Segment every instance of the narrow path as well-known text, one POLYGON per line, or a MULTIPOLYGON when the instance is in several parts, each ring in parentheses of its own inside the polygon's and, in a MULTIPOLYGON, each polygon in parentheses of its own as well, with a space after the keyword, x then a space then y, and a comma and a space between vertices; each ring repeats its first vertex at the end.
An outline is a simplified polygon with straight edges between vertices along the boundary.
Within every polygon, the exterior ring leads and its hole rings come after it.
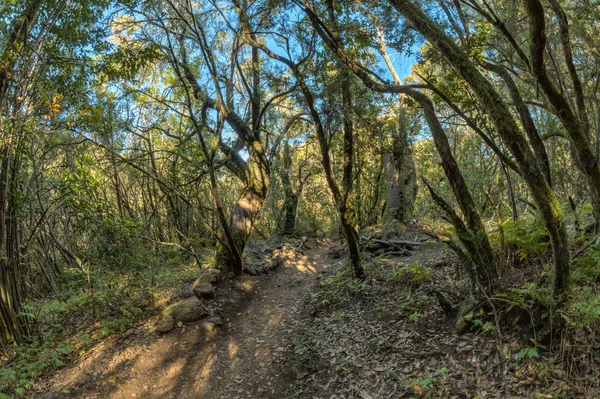
POLYGON ((285 365, 286 359, 294 353, 292 341, 298 325, 307 316, 305 306, 315 286, 320 271, 326 267, 324 259, 327 248, 321 247, 301 255, 266 276, 254 277, 244 276, 232 284, 224 284, 217 289, 217 299, 222 309, 223 326, 215 331, 204 331, 201 322, 187 324, 160 338, 141 330, 125 338, 125 342, 98 350, 85 365, 62 371, 46 386, 43 398, 212 398, 216 399, 253 398, 281 398, 295 378, 285 365))

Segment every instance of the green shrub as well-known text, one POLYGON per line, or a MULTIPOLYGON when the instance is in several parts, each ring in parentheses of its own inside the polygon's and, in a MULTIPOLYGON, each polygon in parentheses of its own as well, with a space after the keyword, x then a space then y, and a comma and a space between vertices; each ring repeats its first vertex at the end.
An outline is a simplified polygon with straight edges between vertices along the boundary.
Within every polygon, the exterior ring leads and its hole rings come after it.
POLYGON ((425 267, 418 263, 413 263, 409 264, 399 263, 398 265, 394 266, 393 270, 389 273, 387 277, 387 281, 397 281, 418 282, 430 277, 431 273, 430 269, 425 267))

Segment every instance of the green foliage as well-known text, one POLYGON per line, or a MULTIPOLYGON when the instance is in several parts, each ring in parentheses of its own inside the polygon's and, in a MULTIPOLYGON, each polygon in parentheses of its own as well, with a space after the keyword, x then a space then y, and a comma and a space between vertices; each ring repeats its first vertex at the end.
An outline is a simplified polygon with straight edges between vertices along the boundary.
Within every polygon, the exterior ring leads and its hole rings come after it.
POLYGON ((600 321, 600 297, 596 287, 586 286, 574 286, 571 290, 567 304, 557 311, 570 327, 583 328, 589 326, 598 326, 600 321))
MULTIPOLYGON (((536 218, 527 218, 523 217, 516 221, 510 220, 503 223, 503 228, 506 245, 512 247, 521 261, 525 260, 529 255, 539 255, 546 252, 550 246, 550 242, 546 231, 542 221, 536 218)), ((499 244, 500 238, 499 233, 497 230, 491 237, 499 244)))
POLYGON ((400 263, 394 267, 387 277, 387 281, 391 282, 396 281, 415 282, 419 282, 431 276, 432 271, 429 268, 425 267, 418 263, 412 263, 408 264, 400 263))
POLYGON ((142 68, 160 59, 162 55, 158 45, 154 44, 144 44, 140 42, 128 43, 127 46, 119 46, 111 52, 107 54, 102 58, 97 71, 105 80, 115 80, 119 79, 132 80, 142 68))
POLYGON ((12 392, 15 397, 20 397, 24 395, 26 391, 32 388, 35 379, 41 376, 44 371, 48 368, 62 366, 76 349, 72 344, 65 342, 44 341, 34 340, 31 344, 24 346, 18 348, 14 357, 15 361, 8 366, 0 367, 0 391, 8 394, 12 392))
POLYGON ((409 319, 411 322, 418 323, 418 322, 421 318, 423 315, 423 314, 417 311, 409 315, 409 319))
POLYGON ((593 246, 582 256, 575 259, 572 270, 572 277, 573 282, 579 285, 593 285, 600 280, 600 267, 597 266, 600 264, 600 248, 597 246, 593 246))
POLYGON ((488 37, 491 29, 491 25, 482 21, 481 21, 476 24, 474 28, 474 32, 471 37, 470 56, 478 62, 481 62, 485 57, 484 53, 488 44, 488 37))
POLYGON ((433 380, 428 378, 424 379, 423 379, 415 381, 412 384, 413 387, 419 387, 426 391, 431 389, 433 384, 433 380))
POLYGON ((0 367, 0 391, 19 397, 32 388, 35 380, 48 370, 64 365, 75 357, 83 355, 86 350, 103 339, 133 327, 159 309, 154 303, 171 297, 175 291, 179 290, 183 281, 189 281, 197 276, 198 267, 171 250, 167 250, 155 255, 153 262, 157 270, 153 272, 144 266, 144 273, 101 272, 95 274, 97 281, 94 287, 94 296, 90 293, 84 273, 79 269, 70 269, 65 277, 63 282, 65 289, 57 299, 32 303, 26 308, 31 316, 44 323, 39 334, 32 343, 20 345, 12 356, 13 361, 8 366, 0 367), (96 306, 98 323, 92 318, 91 311, 92 306, 96 306))
POLYGON ((300 345, 295 348, 295 353, 300 356, 304 355, 305 354, 309 351, 309 347, 306 345, 300 345))
POLYGON ((539 357, 539 353, 537 348, 535 347, 532 347, 528 348, 523 348, 516 354, 515 355, 515 359, 517 360, 532 359, 538 359, 539 357))
MULTIPOLYGON (((358 280, 353 277, 352 271, 349 265, 344 265, 337 268, 325 278, 320 281, 319 290, 312 294, 312 302, 323 307, 330 305, 333 303, 340 304, 354 297, 368 293, 372 289, 368 279, 362 280, 358 280)), ((365 270, 368 275, 373 268, 373 264, 364 264, 365 270)))

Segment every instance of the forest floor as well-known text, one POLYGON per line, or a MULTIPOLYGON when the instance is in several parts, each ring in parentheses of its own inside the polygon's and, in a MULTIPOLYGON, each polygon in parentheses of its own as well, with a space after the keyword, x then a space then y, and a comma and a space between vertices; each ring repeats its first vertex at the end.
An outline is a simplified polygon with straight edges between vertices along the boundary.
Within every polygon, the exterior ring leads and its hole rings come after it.
MULTIPOLYGON (((266 398, 311 398, 315 399, 352 398, 599 398, 598 379, 578 378, 593 371, 578 373, 563 353, 546 351, 542 345, 537 348, 515 334, 498 335, 489 315, 475 313, 470 331, 462 335, 456 334, 453 317, 445 317, 433 290, 442 287, 455 306, 467 293, 461 291, 464 276, 456 276, 454 256, 443 245, 430 239, 413 226, 397 238, 421 242, 420 249, 410 256, 392 258, 364 256, 369 279, 361 283, 350 279, 344 247, 327 239, 310 240, 278 269, 261 276, 244 276, 234 281, 224 281, 217 286, 214 309, 224 323, 220 328, 207 330, 202 321, 184 324, 163 336, 151 331, 155 319, 106 340, 77 361, 38 383, 31 396, 44 399, 73 398, 266 398)), ((597 359, 589 359, 589 364, 598 364, 597 359)))
POLYGON ((97 346, 78 362, 57 372, 50 378, 38 384, 32 396, 46 399, 57 398, 201 398, 282 398, 295 379, 288 365, 290 356, 294 354, 293 343, 302 323, 308 318, 307 307, 321 272, 326 271, 325 255, 331 245, 330 240, 319 240, 313 249, 306 250, 306 255, 298 253, 294 260, 286 263, 268 275, 254 276, 244 275, 235 281, 226 281, 216 286, 215 308, 224 325, 210 331, 205 330, 202 319, 195 323, 187 323, 164 335, 152 332, 154 319, 139 327, 113 337, 97 346))

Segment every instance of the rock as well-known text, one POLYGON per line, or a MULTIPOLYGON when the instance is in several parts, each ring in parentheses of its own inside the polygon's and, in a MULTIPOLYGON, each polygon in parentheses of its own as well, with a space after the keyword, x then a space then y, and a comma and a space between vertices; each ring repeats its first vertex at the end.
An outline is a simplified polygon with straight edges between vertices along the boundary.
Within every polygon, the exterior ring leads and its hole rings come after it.
POLYGON ((214 333, 223 323, 221 318, 217 316, 213 316, 209 318, 202 324, 203 329, 208 333, 214 333))
POLYGON ((92 377, 91 375, 85 372, 83 372, 78 375, 77 375, 73 381, 74 384, 77 385, 84 385, 91 381, 92 377))
POLYGON ((168 332, 174 329, 175 327, 175 319, 170 316, 166 316, 162 318, 157 322, 155 327, 157 332, 164 333, 168 332))
POLYGON ((204 298, 213 298, 214 296, 214 289, 212 284, 208 282, 204 282, 200 281, 200 278, 196 280, 192 286, 192 289, 196 296, 201 299, 204 298))
POLYGON ((466 332, 470 325, 470 321, 466 317, 475 307, 477 303, 473 298, 468 298, 459 303, 456 317, 455 328, 458 334, 462 334, 466 332))
POLYGON ((197 281, 202 282, 212 283, 216 283, 220 282, 223 278, 223 276, 220 270, 213 268, 204 269, 204 270, 202 274, 197 281))
POLYGON ((175 304, 170 306, 163 311, 163 317, 171 316, 175 321, 190 322, 198 320, 208 315, 209 313, 206 308, 204 303, 196 297, 192 297, 183 300, 175 304))
POLYGON ((202 328, 208 333, 213 333, 217 330, 217 326, 213 323, 208 321, 202 324, 202 328))
POLYGON ((224 325, 223 324, 223 322, 221 318, 217 316, 213 316, 209 318, 208 317, 207 322, 211 322, 218 326, 224 325))
POLYGON ((255 269, 256 273, 259 275, 265 274, 267 273, 267 269, 264 268, 266 267, 261 266, 257 266, 255 269))
POLYGON ((273 270, 279 267, 283 262, 282 258, 278 256, 278 257, 272 259, 268 262, 265 264, 264 268, 268 271, 273 270))

